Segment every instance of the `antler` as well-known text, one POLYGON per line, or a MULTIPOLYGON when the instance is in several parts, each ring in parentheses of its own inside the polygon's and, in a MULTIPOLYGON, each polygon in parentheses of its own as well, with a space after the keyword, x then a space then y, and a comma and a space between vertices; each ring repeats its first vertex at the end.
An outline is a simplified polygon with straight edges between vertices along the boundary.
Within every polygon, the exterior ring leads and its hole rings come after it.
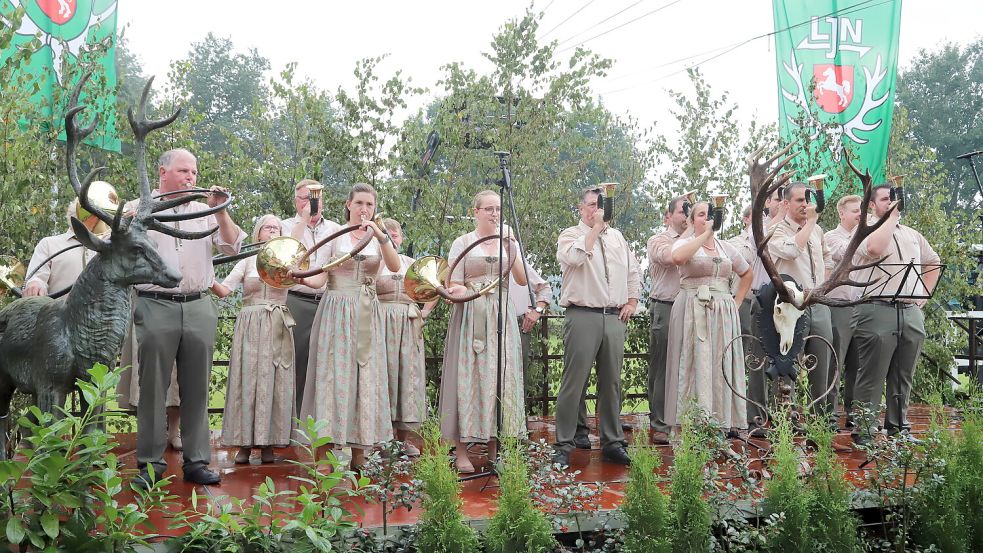
POLYGON ((787 154, 792 146, 791 142, 778 153, 762 163, 760 157, 765 152, 763 148, 755 151, 748 159, 750 182, 753 200, 751 211, 752 219, 752 233, 758 256, 763 266, 770 278, 781 301, 795 304, 792 294, 786 287, 767 249, 767 244, 772 234, 765 235, 763 220, 764 206, 767 199, 777 190, 789 182, 795 172, 782 172, 783 167, 789 163, 798 153, 789 155, 775 164, 776 160, 787 154))
POLYGON ((94 131, 98 123, 98 116, 93 117, 92 121, 88 126, 80 128, 75 117, 86 108, 77 104, 83 87, 91 76, 91 72, 86 72, 80 78, 72 92, 65 118, 66 146, 66 161, 69 180, 79 200, 80 206, 85 210, 95 215, 101 220, 115 230, 118 223, 117 219, 94 205, 89 201, 88 192, 90 186, 96 175, 106 168, 98 167, 91 170, 80 184, 75 156, 77 145, 94 131))
POLYGON ((185 195, 179 198, 167 200, 153 200, 146 162, 146 138, 150 132, 167 126, 174 122, 181 113, 181 108, 177 108, 171 115, 160 119, 152 120, 147 118, 147 104, 154 77, 150 77, 145 85, 135 114, 131 107, 127 114, 135 138, 137 169, 140 192, 139 206, 135 217, 144 222, 148 229, 157 231, 177 238, 190 240, 203 238, 212 234, 218 227, 199 232, 182 231, 160 223, 167 221, 178 221, 204 217, 226 208, 230 200, 207 210, 176 214, 154 215, 158 212, 180 206, 189 202, 205 198, 204 194, 197 193, 185 195))
POLYGON ((857 265, 853 263, 853 259, 860 244, 875 231, 887 222, 889 214, 898 206, 893 205, 884 216, 872 225, 868 224, 868 210, 873 191, 871 173, 866 170, 862 173, 853 163, 848 154, 845 153, 847 164, 860 180, 863 187, 860 220, 840 260, 830 273, 830 277, 819 286, 811 291, 807 291, 804 305, 821 304, 832 306, 850 306, 864 301, 864 297, 853 300, 830 298, 826 295, 836 288, 845 285, 860 287, 866 287, 876 282, 876 280, 861 282, 856 281, 850 278, 851 273, 879 265, 887 256, 882 257, 875 261, 857 265))

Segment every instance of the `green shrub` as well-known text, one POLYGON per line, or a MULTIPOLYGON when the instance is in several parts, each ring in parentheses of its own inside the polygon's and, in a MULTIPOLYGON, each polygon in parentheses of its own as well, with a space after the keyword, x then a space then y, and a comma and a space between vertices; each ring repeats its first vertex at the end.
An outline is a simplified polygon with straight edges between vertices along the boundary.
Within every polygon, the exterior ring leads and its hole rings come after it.
POLYGON ((765 513, 770 516, 779 516, 782 520, 776 533, 770 537, 769 550, 782 553, 801 552, 805 553, 812 550, 812 545, 809 541, 808 525, 809 521, 810 499, 806 489, 799 477, 799 471, 801 456, 794 443, 792 426, 787 412, 779 411, 774 418, 773 443, 774 466, 772 478, 765 484, 765 513))
POLYGON ((705 487, 705 471, 710 455, 705 441, 706 437, 694 431, 694 420, 699 412, 691 407, 684 415, 681 434, 682 440, 675 450, 675 455, 670 487, 670 510, 673 522, 672 537, 673 551, 681 553, 703 553, 711 549, 712 515, 710 506, 704 497, 705 487))
POLYGON ((97 364, 89 371, 91 382, 78 381, 78 386, 89 405, 79 417, 67 412, 58 417, 32 406, 29 411, 37 422, 24 415, 17 423, 29 432, 28 447, 19 448, 15 459, 0 461, 0 523, 10 544, 19 545, 19 551, 88 551, 113 552, 132 551, 136 545, 145 545, 154 534, 146 533, 151 513, 165 506, 167 479, 158 480, 150 490, 134 489, 134 502, 121 504, 117 498, 128 484, 113 449, 117 444, 104 429, 108 416, 104 409, 119 380, 119 371, 111 371, 104 365, 97 364))
POLYGON ((657 449, 647 444, 645 432, 636 432, 631 455, 632 463, 629 470, 629 479, 625 486, 625 495, 621 510, 624 516, 625 529, 624 536, 624 551, 631 553, 668 553, 672 551, 670 538, 671 534, 671 521, 667 498, 659 486, 663 479, 654 472, 661 466, 661 455, 657 449))
POLYGON ((471 553, 478 550, 478 539, 473 529, 465 523, 461 511, 460 486, 457 475, 448 462, 446 445, 442 441, 438 422, 432 418, 425 423, 419 431, 424 441, 424 446, 416 468, 416 478, 421 481, 423 496, 422 506, 424 511, 421 517, 417 550, 428 553, 471 553))
POLYGON ((536 508, 531 497, 530 474, 529 465, 523 448, 516 438, 505 438, 502 444, 502 462, 498 468, 500 486, 497 510, 484 535, 486 550, 492 553, 511 553, 515 552, 544 553, 553 550, 556 546, 551 523, 544 513, 536 508))
POLYGON ((962 425, 962 433, 957 443, 953 460, 953 473, 958 476, 955 485, 957 491, 959 511, 966 522, 966 540, 969 551, 983 551, 983 418, 977 412, 968 413, 962 425))
POLYGON ((823 417, 816 417, 809 425, 807 435, 816 446, 815 456, 812 470, 804 485, 808 491, 809 541, 814 552, 846 553, 862 551, 858 534, 859 522, 851 507, 852 490, 846 479, 844 468, 836 459, 832 444, 834 434, 823 417))

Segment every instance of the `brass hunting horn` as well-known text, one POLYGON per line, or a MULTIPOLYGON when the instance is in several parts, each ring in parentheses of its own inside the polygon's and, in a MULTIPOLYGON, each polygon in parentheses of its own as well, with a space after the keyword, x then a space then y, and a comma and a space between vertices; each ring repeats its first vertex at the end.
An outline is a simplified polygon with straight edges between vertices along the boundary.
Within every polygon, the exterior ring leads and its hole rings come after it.
POLYGON ((721 230, 725 216, 725 210, 724 206, 726 201, 729 196, 728 194, 711 194, 712 201, 708 215, 713 221, 713 231, 718 232, 721 230))
POLYGON ((454 303, 465 303, 487 294, 496 289, 508 275, 514 261, 514 248, 510 240, 508 247, 508 261, 504 266, 502 274, 491 282, 476 292, 460 297, 451 295, 447 290, 450 286, 450 278, 458 264, 465 259, 470 251, 482 243, 500 238, 499 234, 493 234, 479 239, 464 249, 457 259, 450 265, 440 256, 425 256, 414 262, 407 270, 404 280, 404 292, 414 301, 420 303, 427 303, 440 297, 454 303))
POLYGON ((825 207, 825 198, 824 185, 826 174, 819 174, 811 176, 807 179, 809 186, 806 190, 807 198, 811 194, 815 199, 817 213, 822 213, 825 207))

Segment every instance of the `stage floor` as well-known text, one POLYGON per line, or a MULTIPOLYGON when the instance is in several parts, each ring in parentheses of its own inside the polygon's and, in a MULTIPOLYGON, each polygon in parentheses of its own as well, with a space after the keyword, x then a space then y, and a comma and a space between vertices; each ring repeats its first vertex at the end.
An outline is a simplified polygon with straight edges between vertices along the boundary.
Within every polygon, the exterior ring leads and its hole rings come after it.
MULTIPOLYGON (((170 513, 155 513, 151 519, 162 537, 174 536, 178 532, 168 529, 170 516, 189 507, 192 489, 196 489, 198 497, 220 502, 230 497, 245 498, 247 503, 267 476, 273 480, 278 490, 296 490, 298 483, 289 476, 301 476, 301 469, 285 460, 299 458, 293 447, 274 450, 279 462, 263 465, 256 458, 251 465, 235 465, 232 460, 237 448, 220 447, 213 439, 213 461, 210 467, 222 474, 222 483, 217 486, 196 486, 183 481, 181 470, 182 454, 169 448, 165 456, 169 466, 166 475, 173 477, 169 492, 178 498, 170 513)), ((577 480, 604 484, 599 500, 600 512, 614 510, 621 504, 628 467, 602 461, 596 434, 595 421, 591 418, 593 450, 576 450, 571 456, 571 469, 580 471, 577 480)), ((492 477, 463 482, 463 516, 480 528, 495 512, 498 482, 492 477)), ((365 528, 382 527, 382 506, 358 499, 352 507, 357 514, 356 521, 365 528)), ((863 451, 836 453, 847 472, 847 478, 862 486, 867 468, 860 468, 866 459, 863 451)), ((553 418, 532 417, 529 421, 532 439, 552 442, 555 428, 553 418)), ((120 434, 118 453, 121 462, 126 468, 135 469, 136 465, 134 434, 120 434)), ((913 405, 908 412, 914 435, 922 434, 929 427, 929 408, 923 405, 913 405)), ((421 509, 415 508, 411 510, 399 509, 388 516, 388 524, 392 527, 416 523, 422 513, 421 509)), ((647 413, 622 416, 622 421, 636 431, 648 432, 647 413)), ((658 447, 663 456, 662 473, 667 472, 672 463, 672 449, 668 446, 658 447)), ((479 471, 487 467, 487 458, 472 449, 471 458, 479 471)), ((852 444, 848 431, 840 431, 834 442, 845 446, 852 444)), ((126 491, 118 498, 123 502, 131 500, 132 492, 126 491)), ((631 441, 633 431, 626 431, 626 438, 631 441)), ((733 441, 736 450, 744 444, 733 441)), ((750 456, 755 457, 755 449, 751 448, 750 456)), ((754 440, 765 445, 764 440, 754 440)))

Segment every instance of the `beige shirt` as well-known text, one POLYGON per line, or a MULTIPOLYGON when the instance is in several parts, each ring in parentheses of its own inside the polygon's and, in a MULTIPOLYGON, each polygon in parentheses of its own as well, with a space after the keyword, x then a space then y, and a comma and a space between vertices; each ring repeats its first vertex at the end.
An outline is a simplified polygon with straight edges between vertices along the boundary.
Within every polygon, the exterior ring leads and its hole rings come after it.
MULTIPOLYGON (((887 256, 884 260, 882 266, 862 270, 862 281, 875 280, 875 284, 867 287, 865 292, 874 297, 888 298, 897 295, 900 301, 905 301, 902 296, 918 296, 925 295, 926 291, 918 276, 931 269, 923 264, 939 264, 941 260, 939 256, 918 231, 904 225, 898 224, 883 255, 887 256), (910 271, 902 264, 915 263, 910 271)), ((857 251, 857 256, 862 263, 876 261, 880 257, 872 257, 867 249, 869 238, 861 243, 857 251)))
MULTIPOLYGON (((746 228, 739 234, 724 242, 734 249, 736 254, 743 258, 752 271, 752 280, 756 276, 759 271, 764 274, 765 281, 760 284, 764 284, 768 278, 756 254, 756 251, 751 234, 750 228, 746 228)), ((730 284, 731 293, 736 295, 740 282, 740 275, 733 271, 730 284)), ((750 292, 747 297, 751 298, 750 292)))
MULTIPOLYGON (((526 275, 533 292, 534 298, 537 303, 541 301, 546 303, 548 307, 552 302, 553 293, 550 284, 545 280, 541 276, 530 263, 526 263, 526 275)), ((521 286, 516 283, 513 277, 510 274, 509 297, 512 302, 514 313, 518 316, 522 316, 535 306, 530 305, 528 286, 521 286)))
POLYGON ((660 233, 654 235, 647 241, 647 249, 651 287, 650 298, 659 301, 674 301, 680 289, 680 280, 678 267, 672 263, 671 250, 674 243, 680 238, 680 234, 675 232, 670 226, 660 233))
POLYGON ((789 275, 804 289, 813 289, 824 282, 827 268, 832 268, 832 262, 828 252, 825 248, 823 240, 823 231, 818 225, 814 227, 806 247, 799 248, 795 241, 795 235, 802 227, 787 217, 775 225, 775 230, 771 239, 768 243, 768 251, 775 262, 775 266, 779 273, 789 275))
POLYGON ((562 273, 560 305, 566 307, 572 304, 587 307, 621 307, 631 299, 639 299, 641 294, 641 282, 639 264, 619 230, 608 227, 598 237, 591 251, 586 251, 586 237, 591 228, 581 221, 576 226, 565 229, 558 238, 557 257, 562 273))
POLYGON ((58 292, 74 284, 80 274, 89 261, 98 254, 83 247, 79 247, 60 254, 43 265, 40 263, 50 256, 69 246, 76 246, 80 244, 72 230, 64 233, 43 238, 36 246, 28 267, 26 274, 31 274, 37 267, 37 272, 24 284, 25 288, 29 283, 39 283, 45 295, 58 292))
MULTIPOLYGON (((169 294, 185 294, 208 290, 216 278, 212 262, 213 248, 225 255, 233 255, 239 252, 246 235, 240 228, 236 227, 239 231, 236 240, 231 244, 224 241, 221 236, 221 232, 217 230, 208 237, 196 240, 186 240, 177 238, 154 231, 149 231, 148 235, 155 244, 160 255, 169 266, 179 269, 182 275, 181 283, 176 288, 164 288, 150 284, 135 285, 138 290, 161 292, 169 294)), ((160 223, 184 231, 195 232, 204 231, 217 226, 217 221, 214 215, 183 221, 160 223)), ((164 214, 174 213, 201 212, 210 208, 205 203, 193 201, 178 207, 158 212, 164 214)), ((137 210, 138 199, 128 203, 124 209, 128 210, 137 210)), ((159 191, 155 190, 153 194, 157 195, 159 191)))
MULTIPOLYGON (((842 225, 838 225, 836 228, 825 233, 824 238, 824 244, 834 265, 840 262, 850 241, 853 236, 853 232, 846 230, 842 225)), ((862 289, 857 287, 846 285, 835 288, 827 294, 827 297, 835 299, 852 300, 858 299, 861 295, 862 289)), ((852 271, 849 278, 856 281, 862 281, 861 271, 852 271)), ((859 260, 855 254, 853 262, 859 264, 859 260)))
MULTIPOLYGON (((334 222, 321 217, 316 225, 307 227, 300 241, 308 249, 322 239, 339 230, 341 226, 334 222)), ((325 246, 317 250, 310 258, 310 267, 317 267, 325 265, 330 261, 329 248, 325 246)), ((282 220, 282 235, 289 236, 297 225, 302 224, 299 216, 282 220)), ((309 294, 323 293, 327 284, 318 289, 314 289, 297 283, 288 290, 309 294)))

